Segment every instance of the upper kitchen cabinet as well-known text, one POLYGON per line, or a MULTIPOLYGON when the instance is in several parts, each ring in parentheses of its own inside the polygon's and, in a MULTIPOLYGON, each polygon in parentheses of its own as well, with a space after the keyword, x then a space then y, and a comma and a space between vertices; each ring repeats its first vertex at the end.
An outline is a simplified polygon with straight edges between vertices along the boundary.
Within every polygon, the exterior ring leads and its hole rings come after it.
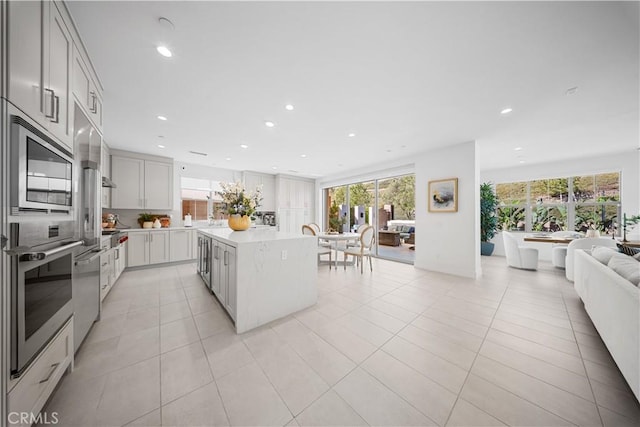
POLYGON ((102 116, 102 91, 100 85, 96 83, 97 79, 92 74, 81 52, 76 45, 74 46, 73 63, 73 94, 77 103, 85 112, 96 127, 102 132, 103 123, 102 116))
POLYGON ((111 208, 118 209, 173 209, 173 164, 171 159, 124 153, 113 150, 111 158, 111 179, 116 186, 111 193, 111 208))
POLYGON ((257 186, 262 186, 262 192, 263 200, 260 207, 257 209, 260 211, 276 211, 275 194, 276 185, 274 175, 265 174, 253 172, 243 172, 245 188, 250 191, 254 191, 257 186))
POLYGON ((8 89, 8 98, 17 107, 47 130, 71 151, 73 150, 72 122, 70 89, 71 63, 73 40, 63 17, 56 4, 48 1, 40 2, 35 1, 31 2, 12 1, 7 4, 9 18, 8 55, 9 82, 8 89))

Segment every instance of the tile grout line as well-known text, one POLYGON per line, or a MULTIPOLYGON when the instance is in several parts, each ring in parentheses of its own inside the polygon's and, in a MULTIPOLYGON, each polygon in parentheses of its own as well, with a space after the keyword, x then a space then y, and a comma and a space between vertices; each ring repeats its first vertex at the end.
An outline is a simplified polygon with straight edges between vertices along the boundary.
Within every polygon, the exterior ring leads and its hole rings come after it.
MULTIPOLYGON (((544 408, 544 407, 521 396, 512 391, 505 388, 485 378, 481 377, 481 379, 506 392, 532 405, 537 407, 546 412, 566 421, 574 426, 576 424, 569 420, 564 417, 557 414, 548 409, 544 408)), ((566 391, 556 386, 549 384, 544 381, 527 374, 527 373, 521 371, 510 367, 500 362, 496 362, 501 365, 514 370, 551 386, 558 389, 566 392, 566 391)), ((597 407, 597 404, 594 397, 594 402, 591 402, 583 398, 580 398, 587 402, 592 404, 597 407)), ((468 376, 471 374, 471 370, 475 364, 475 359, 473 364, 469 371, 468 376)), ((489 415, 493 416, 497 419, 499 419, 492 414, 489 415)), ((480 349, 477 354, 480 355, 480 349)), ((568 393, 574 395, 573 393, 567 392, 568 393)), ((465 380, 465 386, 467 381, 465 380)), ((483 355, 483 357, 488 357, 486 356, 483 355)), ((459 391, 462 392, 462 389, 459 391)), ((598 413, 600 416, 599 410, 598 413)), ((507 287, 508 288, 509 284, 507 287)), ((484 345, 484 340, 483 343, 484 345)), ((477 355, 476 358, 477 360, 477 355)), ((463 387, 464 389, 464 384, 463 387)), ((581 396, 576 396, 579 397, 581 396)))
MULTIPOLYGON (((585 375, 594 399, 594 404, 599 417, 601 425, 603 426, 605 425, 600 410, 600 406, 596 397, 590 377, 588 373, 582 352, 578 344, 578 350, 584 371, 585 371, 585 375)), ((572 326, 572 331, 574 332, 574 336, 577 344, 577 338, 573 329, 573 324, 570 318, 570 322, 572 326)), ((563 295, 563 301, 565 305, 565 310, 567 306, 563 295)))
MULTIPOLYGON (((457 394, 456 399, 451 407, 451 408, 444 424, 445 427, 448 423, 458 402, 461 398, 461 395, 468 381, 469 377, 482 348, 493 323, 493 320, 509 287, 509 279, 507 279, 507 285, 504 290, 502 297, 498 306, 495 311, 493 316, 491 322, 487 328, 481 344, 468 370, 464 381, 457 394)), ((497 419, 505 425, 509 425, 509 423, 503 421, 493 414, 491 414, 486 411, 482 410, 485 413, 497 419)))

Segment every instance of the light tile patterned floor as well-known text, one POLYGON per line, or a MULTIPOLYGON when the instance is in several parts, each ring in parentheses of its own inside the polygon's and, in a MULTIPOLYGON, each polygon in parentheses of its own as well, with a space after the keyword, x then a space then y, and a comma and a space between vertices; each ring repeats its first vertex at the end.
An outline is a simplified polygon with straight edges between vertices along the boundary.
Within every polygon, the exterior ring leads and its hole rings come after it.
POLYGON ((538 272, 509 269, 501 257, 483 257, 484 277, 478 281, 418 270, 405 264, 374 260, 374 271, 362 275, 354 268, 331 270, 321 266, 318 277, 319 299, 317 306, 242 335, 235 335, 231 322, 197 276, 193 264, 125 272, 105 302, 101 321, 95 325, 77 356, 75 371, 66 377, 45 410, 59 413, 60 425, 91 426, 336 425, 437 425, 441 426, 536 425, 553 426, 576 425, 637 426, 640 422, 640 405, 636 401, 597 334, 564 272, 542 262, 538 272))

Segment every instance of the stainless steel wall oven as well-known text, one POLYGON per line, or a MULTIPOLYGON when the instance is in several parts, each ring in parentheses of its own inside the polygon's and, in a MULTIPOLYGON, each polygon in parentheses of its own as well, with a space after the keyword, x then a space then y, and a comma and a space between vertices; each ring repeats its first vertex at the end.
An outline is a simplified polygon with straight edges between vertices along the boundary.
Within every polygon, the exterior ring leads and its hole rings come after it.
POLYGON ((73 314, 72 289, 72 280, 75 250, 84 243, 74 239, 75 225, 74 221, 54 222, 40 222, 12 223, 10 227, 10 248, 6 251, 11 257, 11 374, 15 377, 19 376, 45 345, 54 337, 57 332, 73 314))
POLYGON ((11 161, 10 184, 10 192, 11 214, 16 215, 27 213, 69 213, 72 208, 73 196, 73 158, 71 153, 39 131, 19 116, 11 116, 11 134, 10 157, 11 161))

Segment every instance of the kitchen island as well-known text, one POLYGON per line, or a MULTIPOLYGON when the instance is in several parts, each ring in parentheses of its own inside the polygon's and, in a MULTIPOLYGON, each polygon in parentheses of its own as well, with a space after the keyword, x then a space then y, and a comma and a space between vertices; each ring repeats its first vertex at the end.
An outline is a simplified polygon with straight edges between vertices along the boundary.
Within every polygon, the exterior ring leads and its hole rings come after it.
POLYGON ((270 229, 252 229, 240 232, 225 228, 223 229, 204 229, 198 230, 197 246, 198 250, 198 272, 205 284, 222 304, 234 322, 237 334, 245 332, 313 305, 317 302, 317 237, 280 232, 270 229))

